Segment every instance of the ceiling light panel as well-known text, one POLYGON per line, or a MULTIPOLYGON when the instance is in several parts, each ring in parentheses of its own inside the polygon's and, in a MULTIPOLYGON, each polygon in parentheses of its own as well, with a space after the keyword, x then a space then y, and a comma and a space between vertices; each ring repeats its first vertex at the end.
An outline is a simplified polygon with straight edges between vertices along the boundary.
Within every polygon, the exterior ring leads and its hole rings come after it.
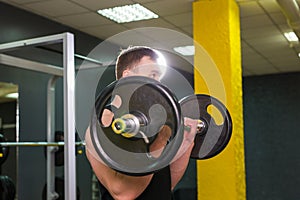
POLYGON ((97 12, 101 15, 105 17, 118 23, 126 23, 136 21, 146 20, 149 19, 158 18, 159 16, 148 9, 139 4, 131 4, 133 5, 128 5, 115 7, 111 8, 98 10, 97 12))
POLYGON ((294 32, 286 32, 288 33, 284 33, 284 35, 288 40, 290 42, 295 42, 299 41, 299 40, 297 36, 294 32))
POLYGON ((195 47, 192 45, 190 46, 184 46, 174 47, 173 50, 179 53, 184 56, 190 56, 194 55, 195 51, 195 47))

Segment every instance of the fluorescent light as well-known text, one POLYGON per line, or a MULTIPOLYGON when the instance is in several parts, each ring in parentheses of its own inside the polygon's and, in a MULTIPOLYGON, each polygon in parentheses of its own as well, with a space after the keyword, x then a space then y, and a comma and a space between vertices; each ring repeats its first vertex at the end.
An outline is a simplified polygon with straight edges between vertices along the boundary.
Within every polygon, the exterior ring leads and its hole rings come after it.
POLYGON ((118 23, 123 23, 135 21, 145 20, 154 18, 158 18, 159 16, 146 8, 139 4, 131 4, 133 5, 128 5, 115 7, 106 9, 98 10, 97 12, 103 16, 108 18, 118 23))
POLYGON ((287 39, 289 42, 295 42, 299 41, 299 40, 297 36, 294 32, 286 32, 288 33, 284 33, 284 35, 287 39))
POLYGON ((298 57, 300 58, 300 53, 298 53, 298 57))
POLYGON ((173 50, 185 56, 191 56, 195 54, 195 47, 191 45, 192 46, 184 46, 176 47, 172 48, 175 49, 173 50))
POLYGON ((15 93, 10 93, 4 96, 7 98, 17 99, 18 97, 18 93, 17 92, 15 93))

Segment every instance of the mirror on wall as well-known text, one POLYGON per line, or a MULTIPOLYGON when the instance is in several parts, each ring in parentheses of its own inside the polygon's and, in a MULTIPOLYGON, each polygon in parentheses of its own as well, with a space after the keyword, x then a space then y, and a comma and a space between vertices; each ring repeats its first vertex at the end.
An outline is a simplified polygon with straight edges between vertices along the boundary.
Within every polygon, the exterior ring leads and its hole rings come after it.
MULTIPOLYGON (((16 142, 18 137, 18 85, 12 83, 0 82, 0 142, 16 142)), ((1 188, 5 188, 2 192, 6 193, 9 191, 15 191, 15 197, 17 197, 16 193, 17 189, 16 187, 17 185, 17 147, 0 147, 0 184, 1 188), (5 189, 10 189, 6 191, 5 189)), ((1 197, 7 197, 8 194, 1 194, 1 197)))

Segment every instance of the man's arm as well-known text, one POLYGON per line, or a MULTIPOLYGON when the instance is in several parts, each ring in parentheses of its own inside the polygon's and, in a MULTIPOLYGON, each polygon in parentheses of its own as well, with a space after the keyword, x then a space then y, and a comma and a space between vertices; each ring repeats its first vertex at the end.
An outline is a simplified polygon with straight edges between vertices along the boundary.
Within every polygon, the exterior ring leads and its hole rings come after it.
POLYGON ((86 132, 86 154, 89 161, 94 172, 98 179, 104 186, 109 192, 114 199, 119 200, 131 200, 137 198, 145 189, 151 181, 153 175, 139 176, 129 176, 118 172, 110 168, 106 165, 102 161, 97 154, 94 148, 90 137, 90 133, 89 128, 86 132))
POLYGON ((189 162, 191 152, 193 148, 194 144, 194 139, 196 134, 198 121, 188 118, 184 118, 184 125, 190 127, 190 131, 184 130, 184 136, 182 144, 179 149, 177 154, 174 159, 170 165, 171 177, 171 184, 172 190, 174 189, 177 184, 181 179, 185 172, 189 162))

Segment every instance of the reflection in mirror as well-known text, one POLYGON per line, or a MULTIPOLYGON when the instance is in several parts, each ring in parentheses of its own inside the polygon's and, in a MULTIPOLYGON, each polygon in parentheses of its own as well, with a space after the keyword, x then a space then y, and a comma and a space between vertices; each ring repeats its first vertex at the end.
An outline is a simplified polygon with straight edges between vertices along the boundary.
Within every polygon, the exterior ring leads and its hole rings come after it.
MULTIPOLYGON (((18 85, 10 83, 0 82, 0 134, 6 142, 16 142, 18 137, 18 85)), ((1 197, 5 196, 5 197, 9 198, 9 196, 14 195, 16 199, 17 197, 16 193, 17 189, 16 187, 17 185, 17 147, 4 147, 9 149, 8 151, 4 151, 3 147, 0 151, 0 186, 9 190, 2 190, 5 194, 1 194, 1 197), (6 194, 8 192, 13 194, 6 194), (4 152, 6 152, 4 156, 4 152)))

